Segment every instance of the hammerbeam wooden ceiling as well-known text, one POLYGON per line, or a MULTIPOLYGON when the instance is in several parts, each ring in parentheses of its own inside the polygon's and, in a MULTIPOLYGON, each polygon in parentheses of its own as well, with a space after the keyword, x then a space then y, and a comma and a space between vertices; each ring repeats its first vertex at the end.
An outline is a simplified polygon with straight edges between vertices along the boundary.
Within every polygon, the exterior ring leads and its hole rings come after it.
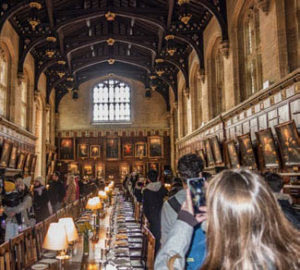
POLYGON ((47 100, 52 90, 56 91, 56 106, 68 91, 77 91, 79 84, 98 76, 112 74, 121 75, 144 82, 145 86, 159 92, 164 98, 169 109, 169 87, 171 87, 177 100, 177 74, 180 70, 185 78, 187 88, 189 87, 188 64, 187 60, 190 52, 194 49, 199 59, 200 71, 204 71, 203 48, 203 31, 212 17, 215 16, 221 29, 223 42, 227 40, 226 0, 71 0, 40 0, 36 1, 24 0, 1 0, 0 32, 8 19, 16 31, 20 35, 18 72, 22 74, 25 58, 31 52, 36 62, 35 86, 36 91, 40 76, 45 73, 47 77, 47 100))

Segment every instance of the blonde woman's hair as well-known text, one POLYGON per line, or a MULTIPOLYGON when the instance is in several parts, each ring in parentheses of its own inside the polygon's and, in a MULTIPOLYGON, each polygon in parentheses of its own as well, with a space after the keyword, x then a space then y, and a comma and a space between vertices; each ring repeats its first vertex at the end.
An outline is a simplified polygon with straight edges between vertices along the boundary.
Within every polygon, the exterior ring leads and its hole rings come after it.
POLYGON ((285 217, 273 194, 261 176, 244 169, 237 170, 226 170, 214 177, 208 186, 207 193, 208 227, 207 236, 207 256, 201 270, 293 270, 300 269, 300 233, 289 222, 285 217))

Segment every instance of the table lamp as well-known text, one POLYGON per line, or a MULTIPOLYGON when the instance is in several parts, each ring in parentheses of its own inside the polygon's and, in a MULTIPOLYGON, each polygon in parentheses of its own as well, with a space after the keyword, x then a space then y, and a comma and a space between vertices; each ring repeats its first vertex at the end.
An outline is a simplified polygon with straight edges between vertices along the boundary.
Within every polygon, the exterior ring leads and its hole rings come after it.
POLYGON ((97 195, 96 197, 90 198, 88 201, 87 206, 86 204, 86 209, 92 210, 94 214, 94 225, 96 229, 97 225, 99 228, 99 212, 98 210, 102 208, 102 204, 99 197, 97 195))
POLYGON ((42 246, 45 249, 60 252, 58 256, 56 258, 60 260, 60 270, 61 268, 61 261, 70 257, 66 255, 64 251, 68 248, 68 242, 67 233, 65 229, 65 226, 61 223, 50 223, 49 227, 42 246))
POLYGON ((69 217, 65 218, 60 218, 59 221, 60 224, 63 224, 67 234, 67 238, 69 243, 76 241, 79 238, 77 230, 73 220, 73 218, 69 217))

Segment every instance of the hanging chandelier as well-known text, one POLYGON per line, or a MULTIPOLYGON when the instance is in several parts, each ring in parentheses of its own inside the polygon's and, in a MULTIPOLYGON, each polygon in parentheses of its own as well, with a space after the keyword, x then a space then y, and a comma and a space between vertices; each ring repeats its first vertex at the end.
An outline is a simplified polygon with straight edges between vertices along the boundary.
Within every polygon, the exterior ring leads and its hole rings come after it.
POLYGON ((110 39, 106 39, 108 40, 106 41, 108 45, 109 46, 113 46, 115 42, 115 39, 111 38, 108 38, 110 39))
POLYGON ((167 42, 167 51, 170 56, 174 56, 174 54, 175 54, 177 50, 174 43, 174 37, 175 39, 174 35, 168 35, 164 37, 166 38, 165 39, 167 42))
POLYGON ((48 47, 45 52, 45 54, 49 57, 47 58, 51 58, 55 55, 56 51, 53 45, 56 41, 56 37, 52 36, 50 36, 45 39, 49 42, 48 47))
POLYGON ((157 75, 161 77, 165 72, 163 68, 162 64, 164 61, 163 59, 159 58, 155 60, 156 66, 156 70, 155 70, 157 75))
POLYGON ((64 67, 64 66, 66 63, 66 61, 62 60, 60 60, 56 62, 60 65, 60 66, 57 72, 57 75, 61 78, 63 78, 64 77, 66 73, 64 67))
POLYGON ((179 20, 186 25, 188 24, 192 16, 192 13, 190 12, 190 8, 189 6, 190 0, 178 0, 178 4, 180 7, 180 11, 179 20))
POLYGON ((115 63, 115 59, 111 58, 109 59, 108 60, 108 64, 112 65, 113 64, 115 63))
POLYGON ((42 7, 42 5, 38 2, 30 2, 29 5, 31 9, 30 11, 30 15, 28 19, 28 23, 30 24, 33 31, 35 31, 37 26, 41 23, 40 19, 38 17, 38 12, 42 7))

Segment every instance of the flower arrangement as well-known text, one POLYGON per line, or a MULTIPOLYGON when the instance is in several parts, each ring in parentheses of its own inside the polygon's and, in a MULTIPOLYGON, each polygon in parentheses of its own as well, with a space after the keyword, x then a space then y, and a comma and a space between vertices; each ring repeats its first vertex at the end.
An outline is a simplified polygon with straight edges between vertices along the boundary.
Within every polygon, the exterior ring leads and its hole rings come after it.
POLYGON ((83 250, 84 256, 87 256, 89 253, 89 232, 92 231, 93 231, 93 229, 92 225, 88 222, 85 222, 77 224, 77 229, 79 233, 83 235, 83 250))

